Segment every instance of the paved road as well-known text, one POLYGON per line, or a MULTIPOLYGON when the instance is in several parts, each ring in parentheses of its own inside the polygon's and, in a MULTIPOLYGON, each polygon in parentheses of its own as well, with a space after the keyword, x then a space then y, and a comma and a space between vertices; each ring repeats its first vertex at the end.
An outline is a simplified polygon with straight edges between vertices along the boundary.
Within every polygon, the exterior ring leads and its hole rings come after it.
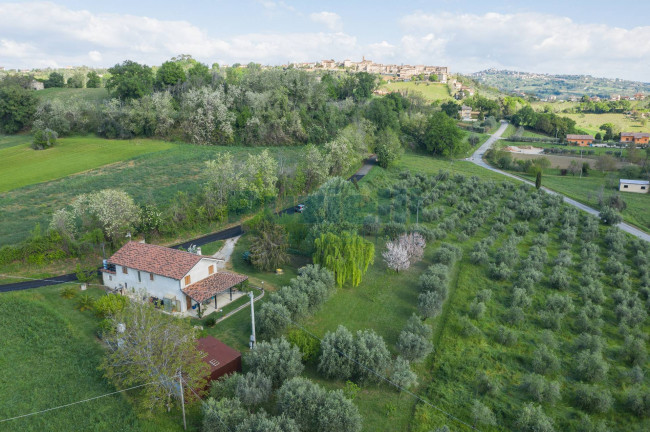
MULTIPOLYGON (((31 280, 27 281, 7 284, 0 284, 0 293, 5 292, 22 290, 35 288, 67 282, 75 282, 77 279, 75 274, 67 274, 46 279, 31 280)), ((210 234, 179 244, 171 247, 177 249, 181 247, 186 249, 192 245, 201 246, 217 240, 224 240, 242 235, 243 231, 241 225, 239 225, 210 234)), ((359 170, 347 180, 351 181, 360 181, 377 163, 377 159, 374 154, 367 159, 359 170)), ((278 212, 278 214, 291 214, 295 213, 295 207, 291 206, 278 212)))
MULTIPOLYGON (((475 164, 492 171, 528 184, 534 186, 534 183, 493 167, 484 161, 484 153, 499 139, 505 130, 508 123, 503 120, 498 130, 466 160, 475 163, 475 164)), ((599 212, 595 209, 581 203, 545 187, 542 187, 546 192, 562 196, 563 201, 577 208, 593 215, 598 216, 599 212)), ((625 223, 621 223, 617 226, 622 230, 630 234, 646 241, 650 242, 650 234, 647 233, 631 225, 625 223)))

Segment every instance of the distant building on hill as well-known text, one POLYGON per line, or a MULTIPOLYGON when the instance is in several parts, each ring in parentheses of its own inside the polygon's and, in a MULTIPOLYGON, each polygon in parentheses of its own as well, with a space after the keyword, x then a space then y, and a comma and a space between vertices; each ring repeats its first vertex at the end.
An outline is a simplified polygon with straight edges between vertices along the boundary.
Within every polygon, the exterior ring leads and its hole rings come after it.
POLYGON ((642 93, 637 93, 634 95, 634 99, 640 101, 645 99, 645 95, 642 93))
POLYGON ((594 140, 594 137, 590 135, 567 134, 566 139, 566 140, 569 144, 581 146, 588 146, 592 144, 594 140))
POLYGON ((648 146, 650 138, 650 133, 630 132, 621 132, 620 143, 633 143, 640 146, 648 146))
POLYGON ((29 85, 31 89, 36 90, 43 90, 44 88, 44 83, 40 81, 34 80, 32 80, 29 85))
POLYGON ((467 120, 471 119, 472 112, 472 108, 471 107, 466 105, 462 105, 460 110, 459 111, 460 116, 462 120, 467 120))

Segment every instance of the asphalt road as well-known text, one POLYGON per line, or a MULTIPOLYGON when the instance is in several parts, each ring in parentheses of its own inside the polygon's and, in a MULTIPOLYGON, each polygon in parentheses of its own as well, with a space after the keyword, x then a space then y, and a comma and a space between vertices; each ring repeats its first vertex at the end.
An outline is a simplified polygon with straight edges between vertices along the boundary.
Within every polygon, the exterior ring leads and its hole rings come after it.
MULTIPOLYGON (((0 293, 5 292, 29 289, 58 284, 66 282, 73 282, 77 280, 76 274, 67 274, 45 279, 30 280, 21 282, 6 284, 0 284, 0 293)), ((192 245, 201 246, 217 240, 223 240, 241 235, 243 231, 241 225, 239 225, 210 234, 179 244, 171 247, 177 249, 181 247, 185 249, 192 245)), ((377 163, 376 155, 373 155, 365 160, 361 168, 347 180, 352 181, 360 181, 377 163)), ((291 214, 295 213, 295 207, 292 206, 279 211, 278 214, 291 214)))
MULTIPOLYGON (((534 183, 493 167, 484 161, 484 155, 489 148, 499 139, 505 130, 508 124, 506 121, 502 121, 498 130, 466 160, 492 171, 528 184, 534 186, 534 183)), ((545 187, 542 187, 546 192, 562 196, 564 202, 593 215, 599 216, 599 211, 545 187)), ((640 239, 650 242, 650 234, 647 233, 633 226, 626 223, 621 223, 617 226, 622 230, 640 239)))

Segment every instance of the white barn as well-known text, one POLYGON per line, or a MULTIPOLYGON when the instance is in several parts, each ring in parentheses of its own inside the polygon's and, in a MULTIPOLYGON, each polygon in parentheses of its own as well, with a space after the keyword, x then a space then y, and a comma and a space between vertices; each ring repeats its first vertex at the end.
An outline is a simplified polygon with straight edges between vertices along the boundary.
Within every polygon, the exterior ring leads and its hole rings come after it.
POLYGON ((126 244, 107 260, 107 264, 103 270, 103 284, 112 289, 127 292, 146 292, 151 301, 162 302, 166 310, 183 313, 208 301, 220 293, 233 288, 248 279, 247 276, 226 272, 217 272, 217 259, 210 257, 160 246, 131 241, 126 244))
POLYGON ((641 180, 619 179, 619 191, 631 192, 640 193, 648 193, 650 189, 650 181, 646 180, 641 180))

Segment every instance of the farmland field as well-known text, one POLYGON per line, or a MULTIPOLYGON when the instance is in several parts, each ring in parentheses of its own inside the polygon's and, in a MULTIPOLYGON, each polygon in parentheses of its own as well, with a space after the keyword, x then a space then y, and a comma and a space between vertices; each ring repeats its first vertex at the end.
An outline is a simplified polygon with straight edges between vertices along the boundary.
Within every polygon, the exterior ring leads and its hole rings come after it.
POLYGON ((559 115, 568 117, 576 121, 576 127, 583 130, 592 135, 602 131, 599 130, 600 125, 607 123, 612 123, 618 127, 621 132, 650 132, 650 124, 643 125, 639 122, 632 119, 624 114, 620 113, 594 114, 585 113, 575 114, 565 114, 563 113, 559 115))
POLYGON ((68 102, 81 100, 95 103, 99 103, 109 97, 107 89, 103 88, 83 88, 79 89, 67 88, 50 88, 42 90, 36 91, 35 94, 40 100, 59 100, 63 102, 68 102))
POLYGON ((61 178, 141 155, 172 148, 174 144, 162 141, 142 139, 134 140, 109 140, 93 137, 79 137, 61 138, 53 148, 42 150, 33 150, 30 146, 29 137, 24 137, 24 143, 0 150, 0 193, 25 186, 61 178))
MULTIPOLYGON (((543 175, 542 185, 592 207, 599 209, 598 198, 601 194, 605 197, 618 193, 617 188, 620 177, 615 173, 609 174, 591 170, 588 177, 568 176, 561 176, 559 170, 550 170, 543 175)), ((650 233, 650 199, 650 194, 620 193, 621 198, 625 201, 627 208, 621 212, 622 219, 650 233)), ((514 173, 531 181, 535 180, 533 176, 520 173, 514 173)))
POLYGON ((446 84, 437 83, 403 82, 391 82, 383 85, 379 88, 390 91, 407 91, 411 93, 419 93, 426 99, 431 101, 451 99, 448 87, 446 84))
MULTIPOLYGON (((203 174, 204 162, 225 151, 233 152, 236 158, 244 158, 247 154, 262 152, 264 148, 252 147, 201 146, 148 140, 116 141, 93 138, 88 142, 100 144, 106 158, 97 160, 94 153, 89 155, 90 160, 104 166, 111 159, 115 163, 91 170, 87 165, 83 174, 73 175, 0 193, 0 244, 10 244, 25 239, 37 223, 47 228, 53 212, 71 202, 75 196, 108 188, 119 188, 125 190, 139 203, 168 204, 178 192, 195 192, 201 189, 205 180, 203 174), (113 153, 109 143, 115 143, 123 154, 134 153, 130 159, 123 157, 119 160, 113 153), (149 141, 154 148, 146 146, 149 141)), ((299 153, 299 148, 272 147, 268 149, 273 155, 284 154, 287 160, 295 160, 299 153)), ((18 172, 17 176, 25 182, 34 183, 43 175, 39 172, 18 172)), ((67 162, 66 167, 73 173, 82 170, 76 166, 67 162)), ((45 166, 51 172, 59 173, 62 168, 45 166)), ((15 146, 1 151, 25 151, 15 146)), ((77 160, 76 152, 72 152, 69 158, 77 160)), ((12 184, 7 177, 3 176, 2 181, 12 184)), ((67 138, 77 140, 84 142, 82 138, 67 138)), ((30 160, 21 162, 29 166, 30 160)), ((85 148, 92 148, 92 144, 87 144, 85 148)), ((41 152, 58 149, 55 147, 41 152)), ((83 162, 89 162, 82 157, 83 162)))
MULTIPOLYGON (((0 346, 0 419, 7 418, 42 410, 101 395, 115 391, 97 369, 104 351, 95 335, 98 322, 91 311, 81 312, 75 309, 76 299, 66 300, 60 296, 61 285, 11 293, 3 293, 0 297, 0 326, 3 330, 0 346)), ((169 414, 153 415, 139 412, 131 403, 131 398, 137 395, 137 389, 84 403, 0 424, 0 431, 89 430, 142 431, 183 430, 179 411, 175 409, 169 414)), ((102 295, 102 290, 89 288, 88 293, 95 298, 102 295)))

